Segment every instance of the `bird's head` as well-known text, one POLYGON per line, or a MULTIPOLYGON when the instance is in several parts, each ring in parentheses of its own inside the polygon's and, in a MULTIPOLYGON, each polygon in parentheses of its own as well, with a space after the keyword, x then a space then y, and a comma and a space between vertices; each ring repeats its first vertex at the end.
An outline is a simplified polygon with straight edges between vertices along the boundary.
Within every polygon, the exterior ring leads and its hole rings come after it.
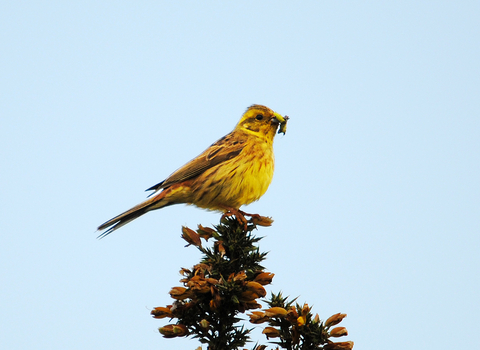
POLYGON ((236 127, 236 130, 240 130, 266 139, 272 141, 278 128, 279 133, 285 134, 286 130, 286 124, 288 120, 288 116, 284 117, 265 106, 259 105, 251 105, 246 111, 240 120, 236 127))

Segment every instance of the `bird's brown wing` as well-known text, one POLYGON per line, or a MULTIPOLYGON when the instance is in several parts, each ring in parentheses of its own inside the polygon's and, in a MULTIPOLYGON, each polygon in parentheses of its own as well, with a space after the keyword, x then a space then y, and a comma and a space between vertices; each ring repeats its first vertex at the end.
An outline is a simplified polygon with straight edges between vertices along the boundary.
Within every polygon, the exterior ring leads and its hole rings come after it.
POLYGON ((165 180, 147 189, 146 191, 154 190, 157 191, 161 189, 166 188, 172 185, 195 177, 201 174, 207 170, 221 163, 231 159, 239 155, 244 148, 246 139, 245 139, 234 133, 232 133, 225 136, 217 141, 201 154, 174 172, 165 180))

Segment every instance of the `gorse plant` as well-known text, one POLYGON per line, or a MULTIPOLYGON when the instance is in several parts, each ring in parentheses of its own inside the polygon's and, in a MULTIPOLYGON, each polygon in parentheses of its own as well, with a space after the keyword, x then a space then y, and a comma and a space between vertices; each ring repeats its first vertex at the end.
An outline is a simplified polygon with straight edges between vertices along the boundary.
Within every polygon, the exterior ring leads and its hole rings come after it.
MULTIPOLYGON (((245 327, 245 320, 238 316, 248 311, 261 309, 260 299, 266 296, 265 285, 271 284, 274 274, 266 271, 261 264, 266 258, 267 253, 261 253, 257 244, 261 239, 254 236, 251 232, 258 226, 271 226, 272 220, 268 218, 255 215, 247 222, 233 217, 223 217, 220 223, 215 229, 201 226, 195 231, 186 227, 182 227, 182 238, 202 252, 202 260, 190 269, 182 268, 180 272, 184 277, 179 281, 184 285, 171 288, 170 294, 174 301, 171 305, 156 308, 150 313, 156 318, 169 318, 175 322, 159 328, 160 333, 166 338, 189 336, 196 338, 210 350, 232 350, 242 348, 250 339, 250 329, 245 327), (202 239, 207 242, 211 238, 214 244, 206 248, 202 244, 202 239)), ((273 338, 277 348, 292 349, 326 349, 351 349, 354 342, 332 342, 329 338, 347 335, 345 327, 332 327, 339 323, 346 315, 337 313, 322 323, 317 313, 314 317, 308 305, 294 304, 295 300, 289 300, 279 293, 271 295, 265 302, 269 307, 262 311, 251 311, 248 315, 252 324, 267 323, 263 331, 268 339, 273 338)), ((264 350, 267 346, 256 344, 254 350, 264 350)))

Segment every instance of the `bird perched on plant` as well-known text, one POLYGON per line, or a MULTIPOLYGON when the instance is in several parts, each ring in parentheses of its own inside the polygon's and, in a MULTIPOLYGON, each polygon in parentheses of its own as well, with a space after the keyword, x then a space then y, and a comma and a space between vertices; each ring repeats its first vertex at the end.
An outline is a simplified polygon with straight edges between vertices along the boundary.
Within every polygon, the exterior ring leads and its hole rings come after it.
POLYGON ((127 211, 98 226, 98 230, 106 230, 98 237, 103 237, 149 211, 180 203, 191 204, 201 208, 239 215, 246 214, 239 210, 240 206, 252 203, 257 200, 265 193, 271 182, 274 170, 273 140, 276 132, 285 134, 288 116, 284 117, 267 107, 260 105, 252 105, 245 112, 232 132, 218 140, 201 154, 170 175, 167 179, 147 189, 155 191, 150 198, 127 211))

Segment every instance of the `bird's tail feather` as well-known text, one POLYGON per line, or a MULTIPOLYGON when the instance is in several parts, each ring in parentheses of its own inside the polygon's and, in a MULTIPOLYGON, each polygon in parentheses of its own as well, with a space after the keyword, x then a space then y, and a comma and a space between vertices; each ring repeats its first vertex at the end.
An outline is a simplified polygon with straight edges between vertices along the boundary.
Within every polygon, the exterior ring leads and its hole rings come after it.
POLYGON ((163 192, 159 195, 145 201, 132 208, 117 216, 107 221, 98 227, 97 230, 101 231, 107 229, 107 230, 101 233, 97 238, 102 238, 106 236, 121 227, 141 216, 149 211, 154 209, 158 209, 171 204, 167 202, 161 206, 161 199, 165 196, 162 196, 163 192))

